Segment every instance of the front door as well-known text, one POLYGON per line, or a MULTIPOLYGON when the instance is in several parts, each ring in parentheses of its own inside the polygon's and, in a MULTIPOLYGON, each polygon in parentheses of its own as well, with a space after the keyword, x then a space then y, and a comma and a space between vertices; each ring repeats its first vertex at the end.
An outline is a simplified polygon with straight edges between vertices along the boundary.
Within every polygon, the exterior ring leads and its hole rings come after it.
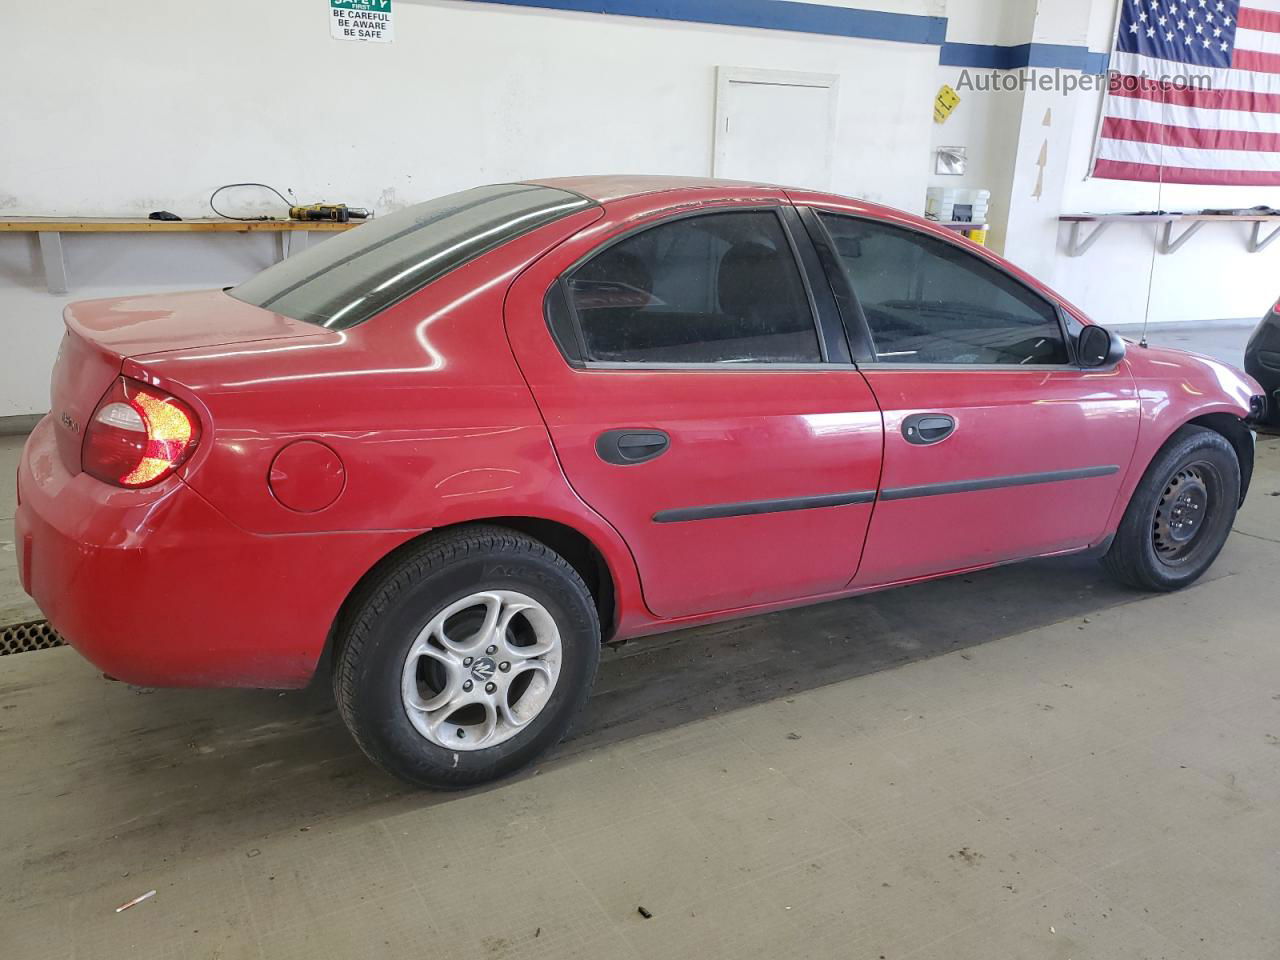
POLYGON ((855 297, 871 341, 872 361, 859 364, 884 412, 885 444, 881 488, 856 586, 873 586, 970 567, 1083 548, 1101 540, 1135 446, 1140 414, 1135 386, 1125 364, 1106 371, 1078 368, 1057 307, 1019 280, 957 244, 899 225, 827 212, 820 215, 829 242, 855 297))
POLYGON ((656 616, 672 618, 818 595, 841 590, 857 570, 879 476, 882 435, 880 413, 865 380, 848 361, 847 344, 830 339, 817 321, 831 292, 813 291, 796 257, 813 255, 804 232, 791 230, 780 206, 712 207, 645 225, 606 223, 556 249, 517 280, 507 300, 507 324, 516 356, 537 400, 569 482, 583 500, 618 529, 635 556, 647 605, 656 616))

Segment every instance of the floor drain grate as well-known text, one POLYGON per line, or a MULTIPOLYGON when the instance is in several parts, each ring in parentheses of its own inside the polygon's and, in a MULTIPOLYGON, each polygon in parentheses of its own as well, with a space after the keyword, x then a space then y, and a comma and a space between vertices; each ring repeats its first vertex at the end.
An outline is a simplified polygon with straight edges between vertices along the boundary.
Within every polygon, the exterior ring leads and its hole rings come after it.
POLYGON ((0 656, 51 648, 62 645, 64 641, 52 628, 46 619, 0 626, 0 656))

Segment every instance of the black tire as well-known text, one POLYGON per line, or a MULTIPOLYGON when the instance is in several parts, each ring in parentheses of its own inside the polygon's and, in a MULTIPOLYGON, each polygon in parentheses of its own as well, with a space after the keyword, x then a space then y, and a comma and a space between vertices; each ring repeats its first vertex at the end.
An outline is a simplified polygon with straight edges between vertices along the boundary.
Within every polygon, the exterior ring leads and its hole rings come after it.
POLYGON ((1139 589, 1162 592, 1178 590, 1196 581, 1213 564, 1231 531, 1240 500, 1241 475, 1238 457, 1230 443, 1220 433, 1190 424, 1179 429, 1155 456, 1130 500, 1115 539, 1102 562, 1109 574, 1119 581, 1139 589))
POLYGON ((343 719, 363 752, 388 773, 418 786, 457 790, 508 775, 528 764, 562 740, 589 697, 599 663, 601 640, 597 613, 590 592, 574 568, 545 544, 508 528, 480 524, 430 537, 395 559, 359 591, 341 625, 333 681, 336 700, 343 719), (558 679, 541 711, 510 739, 489 748, 454 751, 430 741, 411 723, 401 695, 401 679, 410 648, 426 625, 452 603, 481 590, 515 590, 540 603, 556 622, 562 651, 558 679))

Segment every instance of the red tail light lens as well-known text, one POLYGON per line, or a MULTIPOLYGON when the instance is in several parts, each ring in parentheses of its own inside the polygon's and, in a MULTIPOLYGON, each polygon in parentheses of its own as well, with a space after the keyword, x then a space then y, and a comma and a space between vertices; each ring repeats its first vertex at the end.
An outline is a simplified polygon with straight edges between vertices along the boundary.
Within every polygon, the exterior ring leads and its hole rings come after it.
POLYGON ((193 410, 177 398, 152 386, 121 377, 113 385, 96 409, 86 430, 82 452, 82 470, 100 480, 118 486, 133 488, 150 486, 170 475, 188 458, 199 440, 201 424, 193 410))

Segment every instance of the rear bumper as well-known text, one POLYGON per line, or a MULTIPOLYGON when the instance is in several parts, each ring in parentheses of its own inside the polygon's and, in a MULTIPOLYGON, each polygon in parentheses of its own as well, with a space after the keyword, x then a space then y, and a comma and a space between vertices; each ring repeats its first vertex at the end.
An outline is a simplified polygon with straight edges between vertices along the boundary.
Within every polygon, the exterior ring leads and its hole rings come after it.
POLYGON ((312 676, 339 607, 359 578, 410 533, 259 536, 240 529, 176 477, 150 490, 120 490, 64 468, 55 449, 52 420, 45 418, 30 436, 21 458, 15 531, 22 583, 55 628, 83 656, 111 676, 139 685, 289 688, 304 685, 312 676))

